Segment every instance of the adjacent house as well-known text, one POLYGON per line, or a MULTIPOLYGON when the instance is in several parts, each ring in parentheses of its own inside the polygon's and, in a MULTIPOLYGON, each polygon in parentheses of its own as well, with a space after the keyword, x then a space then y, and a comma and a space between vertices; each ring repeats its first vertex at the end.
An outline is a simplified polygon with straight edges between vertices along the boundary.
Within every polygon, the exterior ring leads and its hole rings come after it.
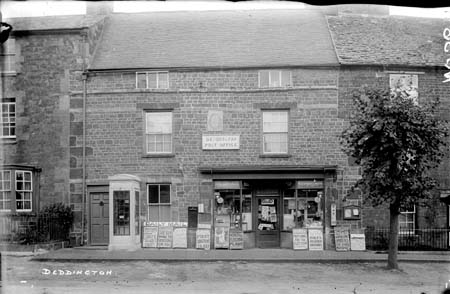
MULTIPOLYGON (((443 103, 442 117, 447 116, 449 85, 443 83, 443 23, 436 20, 336 14, 327 15, 318 9, 288 10, 116 13, 103 9, 89 9, 86 16, 32 18, 11 20, 15 30, 1 56, 11 66, 2 73, 2 205, 5 218, 36 213, 43 204, 62 201, 71 205, 76 212, 73 233, 79 235, 84 245, 109 245, 109 249, 141 247, 145 242, 142 233, 147 226, 186 227, 187 247, 195 247, 196 231, 205 230, 211 233, 211 247, 227 249, 224 232, 241 231, 243 248, 293 248, 293 229, 301 228, 315 236, 316 248, 334 249, 334 230, 339 227, 361 232, 370 227, 385 227, 387 218, 383 209, 363 205, 363 195, 349 193, 349 188, 360 176, 359 168, 341 151, 339 136, 348 123, 348 116, 352 109, 347 94, 364 84, 386 87, 410 87, 418 102, 439 95, 443 103), (224 233, 215 239, 216 232, 224 233)), ((433 212, 415 207, 405 212, 401 227, 409 229, 436 227, 446 228, 448 224, 447 206, 436 200, 433 212)), ((448 194, 448 159, 436 173, 440 180, 441 198, 448 194)))

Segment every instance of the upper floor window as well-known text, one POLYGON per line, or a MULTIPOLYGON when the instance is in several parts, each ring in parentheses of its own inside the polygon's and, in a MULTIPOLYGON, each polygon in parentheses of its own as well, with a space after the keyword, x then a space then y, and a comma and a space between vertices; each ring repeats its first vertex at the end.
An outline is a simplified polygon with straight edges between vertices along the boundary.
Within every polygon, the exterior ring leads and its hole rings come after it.
POLYGON ((263 111, 263 153, 268 154, 272 153, 277 154, 288 153, 288 111, 279 110, 277 111, 263 111))
POLYGON ((404 93, 408 95, 409 98, 413 99, 413 100, 416 105, 418 102, 418 74, 390 74, 390 89, 391 93, 396 94, 404 93))
POLYGON ((15 103, 15 99, 13 98, 5 98, 0 102, 1 106, 0 125, 0 138, 15 138, 16 136, 15 130, 16 128, 16 124, 15 117, 16 119, 15 103))
POLYGON ((159 112, 146 112, 145 116, 146 120, 146 153, 154 154, 167 153, 172 153, 172 112, 168 111, 163 111, 159 112))
POLYGON ((291 86, 292 82, 291 81, 291 71, 279 70, 262 70, 260 71, 259 72, 259 87, 261 88, 272 87, 284 87, 291 86))
POLYGON ((168 89, 169 87, 169 82, 168 78, 169 76, 168 72, 137 72, 136 75, 136 88, 143 89, 168 89))
POLYGON ((9 38, 3 45, 3 49, 0 53, 0 71, 4 73, 14 73, 15 71, 15 39, 11 38, 9 38))

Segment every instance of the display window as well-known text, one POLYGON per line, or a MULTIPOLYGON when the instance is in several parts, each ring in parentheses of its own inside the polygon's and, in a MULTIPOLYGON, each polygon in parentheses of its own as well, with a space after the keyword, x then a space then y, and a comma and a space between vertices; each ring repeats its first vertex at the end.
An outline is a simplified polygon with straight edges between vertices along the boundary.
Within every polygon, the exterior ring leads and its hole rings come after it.
POLYGON ((252 197, 251 190, 241 188, 241 181, 217 181, 215 184, 214 194, 215 204, 215 226, 223 226, 241 229, 245 231, 252 230, 252 197))
POLYGON ((283 230, 291 230, 294 228, 314 228, 323 226, 323 210, 322 206, 323 190, 316 190, 288 189, 290 190, 285 190, 283 200, 283 230))

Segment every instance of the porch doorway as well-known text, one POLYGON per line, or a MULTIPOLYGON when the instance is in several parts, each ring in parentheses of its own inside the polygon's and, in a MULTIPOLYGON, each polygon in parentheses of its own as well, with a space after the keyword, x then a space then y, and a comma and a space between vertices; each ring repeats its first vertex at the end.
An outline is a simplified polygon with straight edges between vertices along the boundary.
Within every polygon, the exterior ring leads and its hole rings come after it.
POLYGON ((256 246, 259 248, 280 248, 280 194, 278 190, 266 190, 256 190, 255 210, 257 213, 255 214, 256 220, 256 246))

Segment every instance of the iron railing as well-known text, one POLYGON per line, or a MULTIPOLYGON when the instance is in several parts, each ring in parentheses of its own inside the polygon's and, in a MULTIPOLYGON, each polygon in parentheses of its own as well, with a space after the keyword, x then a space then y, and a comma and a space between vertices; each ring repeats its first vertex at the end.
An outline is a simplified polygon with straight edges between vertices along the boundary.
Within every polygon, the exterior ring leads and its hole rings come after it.
POLYGON ((64 227, 63 223, 60 218, 44 215, 5 215, 0 217, 0 237, 3 242, 27 244, 34 244, 42 242, 57 241, 65 241, 69 239, 69 230, 64 227))
MULTIPOLYGON (((400 230, 398 237, 398 249, 408 251, 420 251, 443 250, 450 250, 449 241, 450 229, 440 228, 427 228, 429 229, 400 230)), ((366 248, 370 250, 387 250, 389 242, 389 228, 368 228, 365 230, 366 240, 366 248)))

